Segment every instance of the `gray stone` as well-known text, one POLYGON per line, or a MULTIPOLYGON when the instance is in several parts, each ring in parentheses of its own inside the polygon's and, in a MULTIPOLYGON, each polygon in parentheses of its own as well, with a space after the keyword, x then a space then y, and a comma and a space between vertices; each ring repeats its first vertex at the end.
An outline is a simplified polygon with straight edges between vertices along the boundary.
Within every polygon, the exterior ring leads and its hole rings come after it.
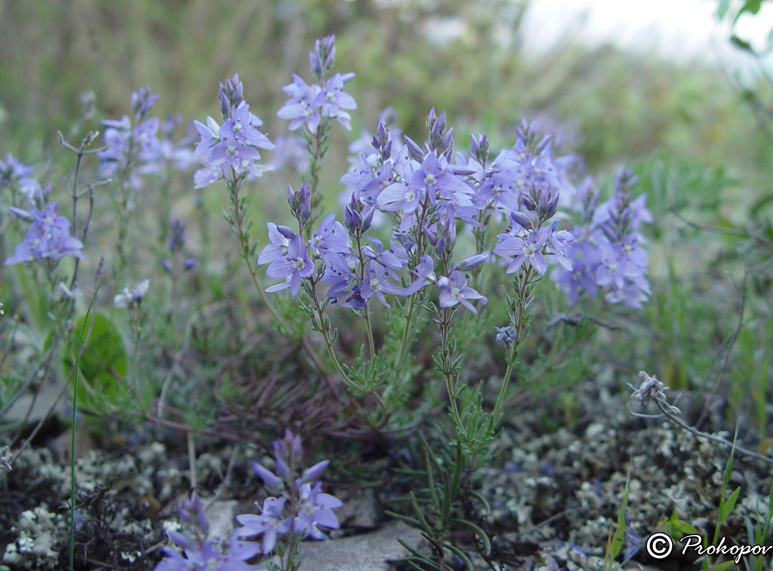
POLYGON ((236 524, 235 517, 240 514, 247 513, 244 509, 243 503, 235 500, 230 500, 226 501, 217 501, 210 505, 206 511, 207 518, 210 526, 210 531, 209 535, 210 539, 226 538, 230 538, 236 524))
POLYGON ((397 542, 398 538, 414 549, 420 550, 425 542, 419 531, 400 521, 389 523, 378 531, 345 538, 323 541, 307 541, 300 544, 302 563, 300 571, 388 571, 390 567, 389 561, 396 560, 407 556, 409 552, 397 542))
POLYGON ((366 489, 356 489, 346 494, 338 492, 337 497, 343 501, 343 506, 335 511, 342 527, 348 528, 371 529, 376 528, 382 517, 382 513, 375 493, 373 489, 368 488, 366 489))

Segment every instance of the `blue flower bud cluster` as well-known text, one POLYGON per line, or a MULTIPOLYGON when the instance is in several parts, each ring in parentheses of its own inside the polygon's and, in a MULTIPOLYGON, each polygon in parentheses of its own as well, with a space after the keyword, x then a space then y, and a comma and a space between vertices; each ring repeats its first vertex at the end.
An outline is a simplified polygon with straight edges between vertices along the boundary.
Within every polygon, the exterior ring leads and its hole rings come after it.
POLYGON ((97 155, 100 162, 99 174, 103 177, 128 176, 127 184, 132 188, 139 189, 142 185, 142 175, 159 175, 163 173, 168 164, 179 170, 187 170, 195 162, 191 148, 192 138, 186 135, 178 141, 173 140, 173 136, 181 122, 181 116, 172 115, 164 121, 148 115, 159 98, 158 94, 151 94, 149 85, 145 85, 131 94, 131 106, 133 113, 133 119, 126 115, 120 120, 103 120, 101 124, 105 126, 104 139, 107 147, 97 155))
POLYGON ((568 256, 572 261, 573 267, 571 271, 557 267, 551 277, 565 293, 570 303, 576 303, 583 291, 591 295, 603 293, 608 303, 620 303, 631 308, 640 308, 651 292, 646 275, 648 266, 647 253, 644 247, 645 239, 639 231, 642 224, 652 222, 652 216, 645 206, 646 194, 633 198, 629 189, 637 182, 629 169, 622 169, 615 179, 615 194, 608 200, 598 205, 600 191, 595 188, 589 178, 578 191, 576 208, 584 224, 571 230, 577 239, 568 247, 568 256))

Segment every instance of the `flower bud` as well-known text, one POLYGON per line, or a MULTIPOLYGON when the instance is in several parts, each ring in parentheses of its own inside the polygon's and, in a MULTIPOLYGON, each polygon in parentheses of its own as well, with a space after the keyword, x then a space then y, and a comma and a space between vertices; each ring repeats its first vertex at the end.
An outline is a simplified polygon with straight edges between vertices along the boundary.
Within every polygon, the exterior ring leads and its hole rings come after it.
POLYGON ((303 472, 301 480, 305 483, 311 483, 315 482, 319 479, 330 463, 329 460, 325 460, 314 465, 303 472))
POLYGON ((258 463, 254 463, 253 468, 258 476, 262 479, 265 484, 270 487, 280 487, 282 483, 280 479, 273 473, 258 463))
POLYGON ((477 254, 464 259, 458 266, 459 271, 467 271, 479 266, 489 260, 490 254, 486 252, 486 253, 477 254))

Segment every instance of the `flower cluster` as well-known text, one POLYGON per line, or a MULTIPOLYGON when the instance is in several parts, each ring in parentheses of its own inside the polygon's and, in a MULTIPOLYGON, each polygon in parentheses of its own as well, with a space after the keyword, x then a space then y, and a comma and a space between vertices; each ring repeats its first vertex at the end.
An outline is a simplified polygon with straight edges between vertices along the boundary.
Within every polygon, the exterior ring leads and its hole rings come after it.
POLYGON ((83 257, 83 245, 81 241, 70 235, 70 221, 64 216, 57 214, 57 202, 51 202, 42 211, 32 208, 28 211, 12 207, 8 207, 16 216, 31 223, 27 230, 24 240, 17 245, 13 256, 4 261, 5 265, 21 263, 35 259, 39 261, 44 258, 59 259, 68 256, 72 256, 79 259, 83 257))
POLYGON ((158 133, 160 123, 158 117, 147 117, 159 96, 150 92, 150 86, 146 85, 131 94, 131 106, 133 114, 133 120, 125 114, 120 120, 103 120, 102 123, 105 127, 104 138, 107 148, 98 154, 100 165, 100 176, 110 177, 116 174, 122 178, 128 177, 127 182, 131 188, 139 188, 142 182, 139 173, 155 172, 162 148, 158 133))
POLYGON ((351 129, 350 121, 351 117, 347 111, 357 107, 355 100, 348 94, 343 91, 344 85, 354 77, 355 73, 335 74, 325 81, 325 77, 332 68, 335 60, 335 39, 332 35, 315 42, 315 49, 309 54, 312 73, 317 82, 308 86, 299 76, 293 74, 293 82, 281 88, 290 97, 283 107, 278 111, 277 116, 290 121, 289 130, 295 130, 304 126, 312 133, 316 133, 321 122, 325 120, 335 119, 347 129, 351 129))
POLYGON ((268 167, 258 163, 261 157, 258 149, 273 150, 274 144, 258 129, 263 122, 255 115, 249 111, 249 106, 243 99, 243 87, 236 73, 233 78, 219 85, 219 95, 224 123, 220 125, 211 117, 207 117, 207 125, 194 121, 200 140, 194 151, 194 156, 201 160, 204 167, 194 173, 195 188, 202 188, 224 178, 233 181, 246 176, 260 177, 268 167))
POLYGON ((503 258, 507 264, 506 273, 515 273, 526 261, 539 274, 544 275, 547 269, 546 255, 552 255, 567 271, 572 268, 566 252, 567 246, 575 239, 569 231, 557 229, 557 223, 547 223, 556 214, 559 196, 553 194, 549 187, 541 187, 532 181, 529 193, 519 196, 522 209, 511 211, 510 216, 512 223, 507 232, 498 235, 498 245, 493 249, 493 253, 503 258))
POLYGON ((14 184, 20 184, 34 171, 33 167, 23 164, 10 153, 7 153, 5 161, 0 160, 0 186, 10 186, 14 184))
POLYGON ((628 189, 637 181, 629 169, 622 169, 615 179, 615 194, 604 203, 598 205, 599 193, 588 180, 578 192, 577 201, 583 225, 573 228, 572 233, 578 238, 569 247, 568 253, 573 265, 572 270, 557 268, 551 277, 566 294, 570 303, 575 303, 583 290, 594 296, 600 291, 605 292, 605 299, 610 303, 620 303, 632 308, 640 308, 651 292, 646 276, 648 263, 646 250, 642 247, 645 241, 639 230, 641 224, 653 220, 645 206, 646 194, 641 195, 634 199, 628 189))
POLYGON ((13 193, 17 188, 28 200, 30 206, 42 208, 46 201, 50 193, 50 182, 43 186, 36 179, 31 176, 34 170, 31 166, 23 164, 10 153, 7 153, 5 161, 0 160, 0 187, 10 187, 13 193))
MULTIPOLYGON (((502 212, 512 223, 507 233, 501 234, 494 253, 508 260, 508 273, 514 272, 527 260, 541 275, 547 271, 547 254, 567 268, 572 268, 565 251, 572 234, 548 222, 556 213, 561 189, 573 192, 562 164, 553 158, 548 137, 536 143, 528 128, 519 129, 516 143, 489 162, 487 136, 472 138, 471 158, 456 152, 454 164, 452 129, 446 129, 445 114, 436 115, 433 109, 427 119, 428 141, 421 147, 406 136, 404 145, 394 142, 384 116, 370 142, 371 150, 360 152, 358 165, 340 179, 352 189, 345 210, 345 229, 330 216, 325 219, 313 239, 326 241, 322 248, 297 236, 291 229, 269 224, 270 245, 263 250, 258 263, 270 263, 267 276, 286 280, 268 290, 288 289, 296 296, 305 278, 314 284, 318 274, 322 275, 320 281, 329 285, 328 297, 347 307, 365 308, 371 296, 388 307, 384 294, 409 295, 432 283, 438 286, 439 307, 448 308, 459 304, 475 312, 471 301, 487 299, 468 285, 466 272, 490 259, 490 252, 481 252, 455 265, 451 258, 456 241, 457 221, 478 228, 489 221, 492 212, 502 212), (362 238, 378 212, 398 220, 388 249, 372 237, 364 247, 362 238), (410 270, 407 288, 400 285, 397 273, 407 266, 410 270), (314 270, 317 260, 322 262, 320 270, 314 270), (436 275, 436 261, 443 269, 436 275)), ((301 228, 309 218, 308 190, 306 186, 296 192, 291 189, 289 203, 301 228)))
POLYGON ((177 547, 183 550, 183 554, 170 547, 163 547, 162 550, 166 557, 155 567, 155 571, 247 571, 263 568, 245 563, 259 553, 260 547, 252 542, 240 541, 235 532, 231 538, 229 555, 222 555, 219 546, 214 542, 209 540, 209 523, 201 500, 195 495, 191 498, 186 498, 178 513, 181 521, 181 529, 177 531, 167 531, 168 536, 177 547))
POLYGON ((322 484, 319 480, 330 462, 325 460, 301 472, 299 468, 303 454, 300 438, 287 430, 283 439, 279 439, 274 442, 275 468, 273 472, 258 463, 254 464, 255 472, 276 495, 265 499, 262 507, 255 503, 262 515, 244 514, 236 517, 242 527, 235 530, 235 537, 250 537, 262 535, 262 550, 265 555, 271 553, 281 537, 292 534, 297 538, 310 538, 323 541, 326 537, 319 528, 338 529, 339 523, 333 510, 342 506, 342 502, 333 496, 322 492, 322 484))

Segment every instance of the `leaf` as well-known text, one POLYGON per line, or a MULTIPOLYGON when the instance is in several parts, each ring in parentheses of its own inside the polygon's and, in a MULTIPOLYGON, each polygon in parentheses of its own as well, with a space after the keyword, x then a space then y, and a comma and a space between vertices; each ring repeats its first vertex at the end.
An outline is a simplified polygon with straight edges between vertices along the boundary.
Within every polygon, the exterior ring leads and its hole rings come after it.
POLYGON ((732 511, 734 507, 740 492, 740 487, 738 487, 729 497, 726 502, 724 502, 720 511, 719 518, 720 522, 726 521, 732 511))
POLYGON ((752 54, 754 53, 754 50, 749 42, 740 38, 738 35, 733 34, 730 39, 731 43, 736 47, 742 50, 752 54))
POLYGON ((764 0, 747 0, 739 10, 732 24, 735 25, 739 19, 744 13, 748 12, 754 15, 758 13, 761 8, 762 4, 764 0))
POLYGON ((724 570, 732 568, 735 564, 734 560, 730 560, 711 567, 709 571, 724 571, 724 570))
POLYGON ((457 524, 468 529, 476 534, 480 539, 483 543, 485 555, 489 555, 491 552, 491 545, 490 540, 488 536, 484 530, 474 523, 467 520, 459 519, 454 518, 452 521, 457 524))
POLYGON ((717 18, 720 20, 724 19, 729 9, 731 4, 731 0, 720 0, 717 10, 717 18))
MULTIPOLYGON (((89 336, 80 358, 80 371, 84 379, 95 395, 91 395, 89 391, 79 392, 78 399, 84 398, 83 405, 100 408, 100 403, 114 404, 124 392, 128 367, 127 350, 115 324, 102 312, 96 312, 89 336)), ((89 324, 85 322, 87 316, 83 315, 76 321, 75 329, 79 330, 85 325, 88 332, 89 324)), ((69 369, 73 366, 71 355, 66 353, 63 360, 65 367, 69 369)))

